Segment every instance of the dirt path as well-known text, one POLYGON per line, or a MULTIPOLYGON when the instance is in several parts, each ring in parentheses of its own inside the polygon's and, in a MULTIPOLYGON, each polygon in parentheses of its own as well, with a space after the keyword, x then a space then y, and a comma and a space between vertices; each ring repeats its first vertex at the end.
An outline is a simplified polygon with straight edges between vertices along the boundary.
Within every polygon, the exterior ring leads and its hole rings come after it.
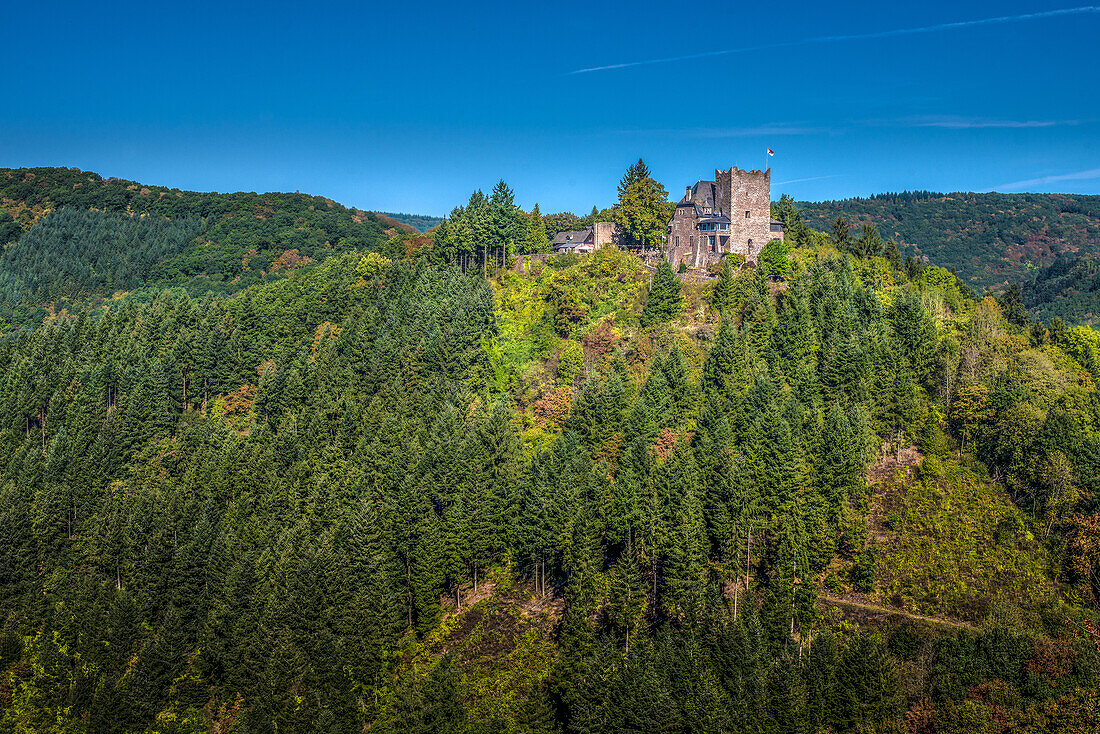
POLYGON ((818 595, 820 602, 846 608, 857 609, 870 614, 900 617, 929 624, 949 627, 957 629, 977 629, 973 624, 943 618, 920 615, 911 613, 895 608, 886 607, 827 593, 822 593, 818 595))

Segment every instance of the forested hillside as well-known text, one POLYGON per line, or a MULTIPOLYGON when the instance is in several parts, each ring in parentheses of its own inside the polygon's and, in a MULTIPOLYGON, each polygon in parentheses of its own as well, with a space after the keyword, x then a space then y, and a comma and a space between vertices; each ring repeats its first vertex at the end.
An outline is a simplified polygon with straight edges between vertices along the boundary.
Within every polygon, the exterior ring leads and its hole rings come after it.
POLYGON ((0 244, 5 248, 0 261, 0 323, 21 324, 40 320, 46 310, 58 310, 94 296, 109 297, 119 292, 179 286, 193 295, 234 292, 254 284, 277 280, 289 272, 343 251, 378 249, 387 239, 384 226, 373 213, 349 209, 326 198, 301 194, 197 193, 115 179, 104 179, 94 173, 64 168, 0 169, 0 244))
POLYGON ((390 218, 398 222, 409 226, 420 232, 426 232, 437 226, 443 221, 443 217, 402 213, 381 212, 376 213, 390 218))
POLYGON ((931 263, 956 271, 965 282, 979 291, 988 287, 997 288, 1029 279, 1038 269, 1050 264, 1061 254, 1094 254, 1100 251, 1100 196, 1058 194, 940 193, 916 191, 836 201, 800 203, 806 223, 817 230, 828 231, 838 216, 842 216, 854 227, 867 223, 876 225, 884 238, 895 238, 907 253, 928 258, 931 263))
POLYGON ((1060 318, 1065 322, 1095 324, 1100 316, 1100 254, 1079 256, 1062 256, 1046 268, 1039 271, 1033 280, 1025 281, 1022 288, 1022 294, 1025 304, 1033 313, 1046 320, 1060 318))
MULTIPOLYGON (((634 255, 614 249, 531 262, 514 245, 545 240, 540 220, 520 213, 502 182, 489 198, 478 192, 429 239, 382 256, 353 245, 311 268, 225 296, 163 292, 148 302, 110 301, 8 335, 0 352, 0 731, 129 732, 413 731, 650 732, 1090 732, 1100 727, 1099 650, 1091 640, 1100 592, 1100 392, 1100 335, 1086 327, 1047 331, 1011 299, 977 298, 947 270, 839 252, 819 242, 753 268, 726 267, 711 283, 680 282, 665 262, 652 273, 634 255)), ((167 260, 196 222, 177 210, 158 236, 167 260)), ((61 266, 36 289, 77 277, 61 266)), ((234 223, 235 217, 188 209, 187 216, 234 223)), ((120 226, 81 210, 94 226, 120 226)))

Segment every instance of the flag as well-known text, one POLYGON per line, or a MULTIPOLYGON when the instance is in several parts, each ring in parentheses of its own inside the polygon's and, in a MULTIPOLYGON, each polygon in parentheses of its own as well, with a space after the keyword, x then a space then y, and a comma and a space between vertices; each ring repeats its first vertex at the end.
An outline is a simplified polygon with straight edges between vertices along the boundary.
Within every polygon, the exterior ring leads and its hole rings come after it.
POLYGON ((770 148, 767 148, 767 154, 769 157, 774 156, 775 151, 770 148))

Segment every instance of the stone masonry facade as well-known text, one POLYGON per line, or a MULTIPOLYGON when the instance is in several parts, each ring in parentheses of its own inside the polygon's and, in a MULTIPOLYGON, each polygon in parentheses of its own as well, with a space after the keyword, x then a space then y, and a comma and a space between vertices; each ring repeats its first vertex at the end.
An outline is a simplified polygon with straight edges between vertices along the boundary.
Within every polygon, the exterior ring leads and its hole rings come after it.
POLYGON ((728 170, 715 169, 713 181, 700 180, 693 186, 688 186, 684 197, 677 205, 668 225, 665 252, 670 263, 676 267, 682 262, 689 268, 704 267, 720 260, 728 253, 742 254, 749 261, 755 261, 760 251, 770 239, 783 239, 783 225, 772 220, 770 214, 770 169, 748 171, 733 167, 728 170))

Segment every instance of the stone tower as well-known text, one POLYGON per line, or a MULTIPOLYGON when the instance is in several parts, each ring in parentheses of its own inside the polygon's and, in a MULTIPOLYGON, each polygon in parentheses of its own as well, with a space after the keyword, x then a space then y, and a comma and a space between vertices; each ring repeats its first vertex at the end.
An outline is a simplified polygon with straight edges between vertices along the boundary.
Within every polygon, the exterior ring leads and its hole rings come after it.
POLYGON ((771 238, 770 229, 771 220, 770 209, 770 169, 747 171, 732 166, 728 171, 715 170, 717 205, 721 212, 730 218, 729 252, 742 254, 752 261, 771 238))
POLYGON ((728 252, 744 255, 747 260, 754 261, 769 239, 783 239, 782 225, 770 220, 770 169, 748 171, 733 167, 728 170, 715 169, 713 181, 700 180, 693 186, 686 187, 685 196, 677 205, 667 227, 665 255, 673 265, 683 263, 689 267, 702 267, 721 260, 728 252))

